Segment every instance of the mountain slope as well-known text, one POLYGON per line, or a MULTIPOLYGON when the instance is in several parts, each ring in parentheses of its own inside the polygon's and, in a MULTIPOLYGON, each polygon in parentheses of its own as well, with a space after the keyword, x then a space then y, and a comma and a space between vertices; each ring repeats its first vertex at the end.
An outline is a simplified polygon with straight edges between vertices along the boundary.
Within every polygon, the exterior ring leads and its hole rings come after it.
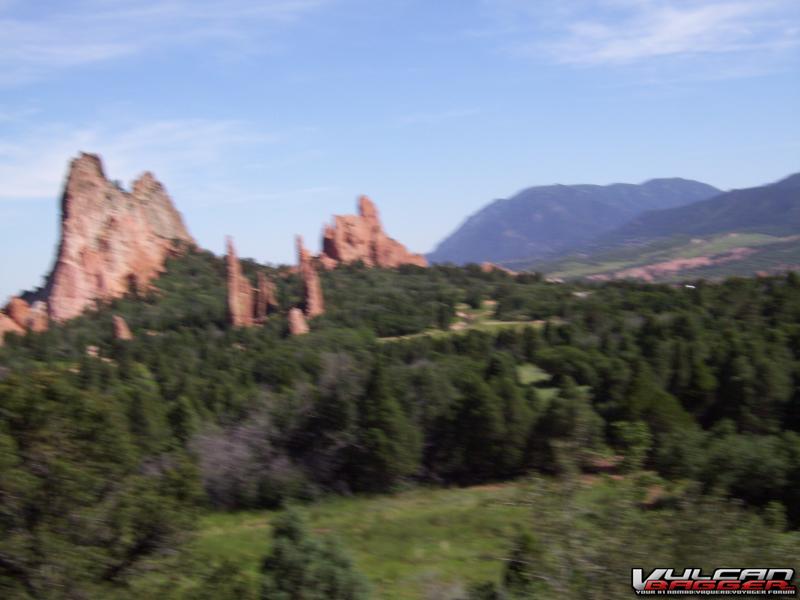
POLYGON ((698 277, 714 277, 800 269, 800 173, 769 185, 723 193, 713 198, 682 207, 645 213, 619 228, 602 236, 591 245, 574 254, 548 262, 519 261, 510 265, 515 268, 536 268, 557 277, 636 278, 654 281, 667 281, 698 277))
POLYGON ((724 232, 755 232, 769 234, 794 234, 800 232, 800 172, 775 183, 758 187, 736 190, 720 194, 710 199, 671 209, 647 212, 600 239, 603 244, 617 244, 680 234, 689 235, 705 235, 724 232))
POLYGON ((706 199, 718 194, 719 190, 707 184, 689 180, 676 178, 652 180, 640 185, 616 184, 606 186, 590 185, 555 185, 529 188, 508 199, 496 200, 470 217, 454 232, 440 243, 428 257, 430 261, 460 263, 490 261, 499 262, 523 258, 532 259, 550 256, 584 244, 649 210, 671 208, 706 199))

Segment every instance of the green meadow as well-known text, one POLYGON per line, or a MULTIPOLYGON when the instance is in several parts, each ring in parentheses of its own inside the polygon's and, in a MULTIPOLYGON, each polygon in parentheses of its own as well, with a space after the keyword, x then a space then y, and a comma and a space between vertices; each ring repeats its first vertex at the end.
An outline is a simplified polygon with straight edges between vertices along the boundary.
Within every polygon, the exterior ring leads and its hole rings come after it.
MULTIPOLYGON (((315 534, 336 536, 349 552, 359 569, 369 578, 376 598, 403 600, 454 597, 463 591, 465 585, 499 578, 513 536, 530 513, 524 504, 525 486, 522 482, 509 484, 445 489, 419 489, 390 496, 331 498, 309 506, 304 509, 315 534)), ((269 544, 271 520, 276 513, 269 511, 248 512, 209 514, 202 519, 193 551, 201 559, 227 559, 239 564, 255 577, 269 544)))

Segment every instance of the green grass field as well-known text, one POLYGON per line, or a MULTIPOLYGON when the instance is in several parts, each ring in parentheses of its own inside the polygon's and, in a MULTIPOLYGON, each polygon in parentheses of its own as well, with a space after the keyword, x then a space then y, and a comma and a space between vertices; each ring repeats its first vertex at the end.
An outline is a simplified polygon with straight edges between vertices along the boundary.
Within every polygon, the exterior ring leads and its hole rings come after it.
MULTIPOLYGON (((464 585, 498 578, 502 568, 501 558, 507 554, 511 540, 529 514, 529 509, 521 504, 525 491, 524 482, 459 489, 415 490, 391 496, 328 499, 307 507, 305 511, 315 532, 320 535, 335 535, 348 550, 359 568, 370 580, 376 598, 390 599, 449 598, 463 590, 464 585)), ((241 565, 254 575, 267 551, 270 533, 269 522, 275 513, 265 511, 228 514, 210 514, 202 519, 193 550, 199 558, 228 559, 241 565)))

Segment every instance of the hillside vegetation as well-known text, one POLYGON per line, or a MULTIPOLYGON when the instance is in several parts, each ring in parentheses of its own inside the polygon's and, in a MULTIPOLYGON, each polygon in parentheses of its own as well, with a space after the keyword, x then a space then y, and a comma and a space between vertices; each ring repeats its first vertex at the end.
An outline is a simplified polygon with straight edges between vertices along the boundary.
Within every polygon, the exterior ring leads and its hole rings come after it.
POLYGON ((795 175, 773 184, 723 193, 712 198, 675 208, 647 212, 618 228, 601 236, 577 252, 546 262, 523 259, 509 262, 510 267, 518 269, 537 269, 553 277, 574 278, 591 276, 597 278, 633 278, 654 281, 678 281, 699 278, 717 279, 728 276, 773 273, 800 269, 800 175, 795 175))
POLYGON ((456 597, 575 597, 580 582, 591 581, 586 598, 611 598, 628 591, 629 563, 651 553, 666 564, 687 558, 705 567, 792 556, 800 514, 800 280, 796 275, 697 284, 693 289, 624 283, 585 286, 549 284, 537 276, 484 273, 477 267, 370 269, 355 265, 321 274, 329 312, 311 322, 312 334, 289 338, 283 313, 300 299, 300 281, 287 269, 269 269, 246 260, 247 274, 263 268, 277 283, 280 308, 263 327, 233 330, 226 323, 223 261, 207 253, 194 252, 172 261, 150 294, 122 299, 41 334, 8 338, 0 354, 0 591, 4 598, 366 598, 431 588, 456 597), (526 491, 531 517, 489 502, 481 511, 473 503, 487 488, 535 476, 526 491), (456 536, 458 506, 464 530, 477 538, 435 553, 438 535, 456 536), (114 339, 111 317, 123 315, 135 336, 130 342, 114 339), (434 572, 429 583, 405 555, 419 548, 434 572), (619 482, 585 486, 599 471, 611 473, 619 482), (702 519, 724 527, 700 536, 702 519), (406 492, 394 505, 385 495, 406 492), (235 560, 240 541, 247 554, 235 560), (283 507, 306 506, 300 513, 283 507))

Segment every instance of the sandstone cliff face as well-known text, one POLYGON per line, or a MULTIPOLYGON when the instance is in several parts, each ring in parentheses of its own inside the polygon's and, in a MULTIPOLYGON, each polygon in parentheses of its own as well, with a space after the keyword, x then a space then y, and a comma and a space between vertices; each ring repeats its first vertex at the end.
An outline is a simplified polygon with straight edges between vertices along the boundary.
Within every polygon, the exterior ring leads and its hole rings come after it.
POLYGON ((45 297, 50 317, 57 322, 76 317, 99 300, 106 300, 122 296, 132 288, 143 289, 162 271, 166 258, 175 247, 175 240, 191 245, 195 243, 163 187, 149 172, 134 182, 131 193, 121 190, 105 176, 100 158, 90 154, 82 154, 71 163, 62 202, 61 240, 56 261, 45 288, 45 297))
POLYGON ((291 335, 303 335, 309 333, 309 328, 303 313, 299 308, 295 307, 288 312, 288 319, 289 331, 291 335))
POLYGON ((234 246, 232 238, 228 237, 226 242, 227 250, 227 292, 228 308, 230 323, 235 327, 248 327, 254 325, 253 314, 253 291, 249 281, 242 273, 240 264, 234 246))
POLYGON ((421 266, 427 266, 427 261, 424 256, 410 252, 399 242, 391 238, 384 232, 376 206, 368 197, 362 195, 358 203, 358 215, 335 216, 333 224, 326 227, 323 236, 323 250, 319 260, 325 268, 330 268, 339 263, 351 263, 361 260, 368 266, 391 268, 406 264, 421 266))
POLYGON ((296 239, 298 259, 298 267, 299 273, 303 281, 305 304, 305 313, 309 318, 313 318, 324 313, 324 302, 320 280, 312 257, 308 251, 304 248, 302 237, 298 235, 296 239))

